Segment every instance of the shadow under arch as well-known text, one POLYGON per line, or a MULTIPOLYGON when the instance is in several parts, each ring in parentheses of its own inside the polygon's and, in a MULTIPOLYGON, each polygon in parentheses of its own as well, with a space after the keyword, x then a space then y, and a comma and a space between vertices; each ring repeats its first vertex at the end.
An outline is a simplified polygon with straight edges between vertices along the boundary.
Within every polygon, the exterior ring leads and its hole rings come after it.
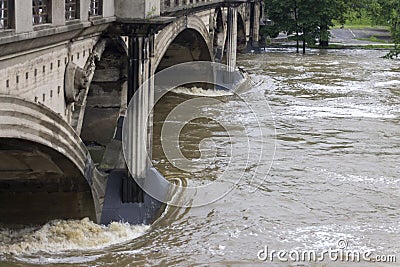
POLYGON ((188 28, 178 34, 175 38, 169 45, 156 68, 155 74, 156 73, 166 68, 179 64, 187 62, 196 61, 212 61, 212 56, 208 45, 206 41, 203 37, 197 30, 188 28))
POLYGON ((226 38, 226 19, 224 19, 224 15, 220 7, 215 10, 214 21, 214 29, 213 27, 214 34, 213 38, 214 58, 216 62, 222 62, 224 55, 224 49, 226 38))
POLYGON ((118 131, 118 127, 122 125, 121 117, 124 115, 126 109, 127 95, 127 83, 128 63, 127 48, 122 39, 118 38, 110 38, 106 40, 104 50, 97 62, 93 77, 88 91, 80 136, 89 151, 94 162, 97 168, 104 170, 119 168, 123 168, 124 160, 120 152, 121 146, 120 137, 118 131))
POLYGON ((245 52, 247 47, 246 30, 246 25, 240 12, 238 12, 237 21, 237 50, 240 52, 245 52))
POLYGON ((102 204, 99 200, 104 194, 104 176, 95 168, 86 148, 72 127, 60 116, 45 106, 34 103, 24 99, 11 96, 0 96, 0 141, 0 222, 8 224, 41 224, 53 219, 80 219, 87 216, 94 221, 99 218, 102 204))

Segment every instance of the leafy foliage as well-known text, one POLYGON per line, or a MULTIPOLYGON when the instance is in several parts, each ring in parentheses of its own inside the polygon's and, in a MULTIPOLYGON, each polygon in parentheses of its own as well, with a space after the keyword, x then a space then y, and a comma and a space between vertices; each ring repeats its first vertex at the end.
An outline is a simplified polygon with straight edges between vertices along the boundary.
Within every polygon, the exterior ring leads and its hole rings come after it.
POLYGON ((268 34, 272 37, 281 31, 291 34, 296 33, 296 40, 303 42, 303 52, 305 52, 305 43, 314 44, 318 38, 321 45, 327 46, 329 38, 329 29, 333 24, 332 22, 334 19, 344 23, 345 17, 346 4, 345 0, 268 0, 265 2, 268 18, 272 20, 272 24, 264 28, 264 33, 268 34))
POLYGON ((371 0, 371 4, 368 9, 375 22, 379 23, 380 22, 385 22, 389 24, 391 29, 392 38, 395 43, 395 47, 393 51, 392 51, 386 56, 389 58, 398 57, 400 54, 400 0, 371 0))
POLYGON ((343 25, 347 19, 361 18, 367 14, 373 23, 386 25, 389 24, 391 28, 392 38, 396 42, 396 47, 390 56, 396 56, 400 55, 400 0, 265 0, 267 16, 272 22, 267 26, 262 29, 262 33, 275 38, 279 32, 286 32, 288 35, 295 34, 295 40, 303 42, 303 52, 305 52, 305 43, 314 44, 318 38, 320 46, 327 46, 329 41, 329 30, 333 25, 333 20, 343 25))

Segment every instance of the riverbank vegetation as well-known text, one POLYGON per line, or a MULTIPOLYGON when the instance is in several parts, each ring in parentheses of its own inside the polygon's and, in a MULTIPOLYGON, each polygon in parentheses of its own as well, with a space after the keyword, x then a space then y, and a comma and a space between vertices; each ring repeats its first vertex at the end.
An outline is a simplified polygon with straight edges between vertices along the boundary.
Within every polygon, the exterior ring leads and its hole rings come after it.
POLYGON ((261 28, 261 34, 275 38, 281 32, 285 32, 289 35, 292 35, 297 44, 297 52, 299 52, 301 42, 304 54, 306 50, 306 44, 313 46, 317 44, 322 47, 329 47, 330 29, 334 27, 362 28, 371 27, 376 28, 389 29, 391 33, 391 37, 395 45, 394 49, 388 54, 389 58, 400 56, 400 0, 265 0, 265 4, 268 21, 267 25, 261 28))

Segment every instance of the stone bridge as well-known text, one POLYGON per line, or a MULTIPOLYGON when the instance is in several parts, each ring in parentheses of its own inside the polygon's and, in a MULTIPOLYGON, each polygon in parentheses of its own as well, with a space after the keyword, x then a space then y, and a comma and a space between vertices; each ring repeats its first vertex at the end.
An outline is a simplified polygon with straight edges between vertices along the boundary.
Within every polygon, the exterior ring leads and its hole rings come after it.
MULTIPOLYGON (((147 178, 161 175, 150 168, 143 149, 152 143, 151 129, 146 130, 147 140, 133 157, 135 168, 128 174, 122 153, 121 128, 129 101, 141 85, 154 74, 176 64, 193 61, 208 61, 225 62, 231 70, 236 68, 236 51, 257 50, 260 18, 262 6, 259 0, 39 0, 0 0, 0 222, 9 224, 42 223, 55 218, 76 218, 89 217, 96 222, 105 223, 115 220, 124 220, 133 223, 150 223, 161 204, 144 193, 131 177, 147 178)), ((153 91, 149 87, 140 108, 145 110, 152 107, 153 91)), ((135 125, 138 130, 143 125, 135 125)))

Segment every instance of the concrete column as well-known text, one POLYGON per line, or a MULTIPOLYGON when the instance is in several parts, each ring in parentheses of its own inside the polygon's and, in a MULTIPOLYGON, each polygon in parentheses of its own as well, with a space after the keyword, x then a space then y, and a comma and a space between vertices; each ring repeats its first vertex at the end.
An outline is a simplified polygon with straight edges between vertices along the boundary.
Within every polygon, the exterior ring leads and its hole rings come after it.
POLYGON ((135 117, 128 117, 128 144, 129 148, 128 163, 130 166, 130 177, 127 178, 123 188, 123 198, 124 202, 143 202, 143 191, 137 185, 134 180, 143 180, 149 165, 147 150, 150 148, 149 131, 152 131, 152 124, 147 126, 147 119, 154 97, 154 90, 153 83, 145 83, 151 75, 150 60, 149 61, 150 51, 150 46, 152 38, 145 36, 131 36, 129 39, 129 57, 128 80, 128 104, 134 95, 136 100, 135 105, 131 105, 128 110, 131 115, 134 110, 135 117))
POLYGON ((165 10, 165 2, 166 1, 162 0, 160 2, 160 13, 163 13, 165 10))
POLYGON ((61 26, 65 24, 65 1, 52 1, 51 4, 51 22, 53 26, 61 26))
POLYGON ((20 0, 15 0, 15 32, 18 33, 28 32, 33 30, 32 8, 32 1, 20 0))
POLYGON ((259 37, 260 19, 261 18, 260 9, 261 7, 259 2, 255 2, 257 3, 254 3, 254 10, 253 22, 252 27, 253 25, 252 34, 252 41, 253 41, 252 45, 254 49, 259 50, 259 37))
POLYGON ((115 13, 114 0, 103 0, 102 11, 103 17, 110 17, 115 16, 115 13))
POLYGON ((257 53, 261 52, 260 51, 259 42, 259 33, 261 14, 261 3, 259 2, 253 2, 249 4, 250 12, 250 28, 249 41, 247 44, 247 51, 254 51, 257 53))
POLYGON ((144 18, 149 18, 156 17, 160 16, 161 4, 161 2, 164 0, 146 0, 145 3, 145 11, 144 18))
POLYGON ((149 114, 147 119, 148 121, 147 126, 148 124, 148 129, 147 150, 148 158, 147 167, 151 166, 152 153, 153 139, 153 118, 154 96, 155 86, 154 75, 156 70, 154 65, 152 63, 154 58, 155 52, 154 54, 155 46, 155 36, 153 33, 149 38, 149 70, 148 79, 149 83, 148 92, 148 114, 149 114))
MULTIPOLYGON (((139 18, 143 19, 147 18, 156 17, 160 15, 160 9, 164 4, 163 0, 114 0, 114 7, 113 11, 116 17, 126 19, 139 18)), ((162 8, 166 8, 165 6, 162 8)), ((110 1, 112 0, 107 0, 110 1)))
POLYGON ((231 6, 228 7, 227 24, 227 49, 226 47, 227 53, 227 62, 228 70, 233 72, 235 70, 236 66, 237 41, 237 15, 238 11, 237 7, 231 6))
POLYGON ((89 17, 89 10, 90 2, 87 0, 81 0, 80 3, 79 9, 80 11, 80 17, 79 17, 82 22, 84 22, 88 21, 89 17))

